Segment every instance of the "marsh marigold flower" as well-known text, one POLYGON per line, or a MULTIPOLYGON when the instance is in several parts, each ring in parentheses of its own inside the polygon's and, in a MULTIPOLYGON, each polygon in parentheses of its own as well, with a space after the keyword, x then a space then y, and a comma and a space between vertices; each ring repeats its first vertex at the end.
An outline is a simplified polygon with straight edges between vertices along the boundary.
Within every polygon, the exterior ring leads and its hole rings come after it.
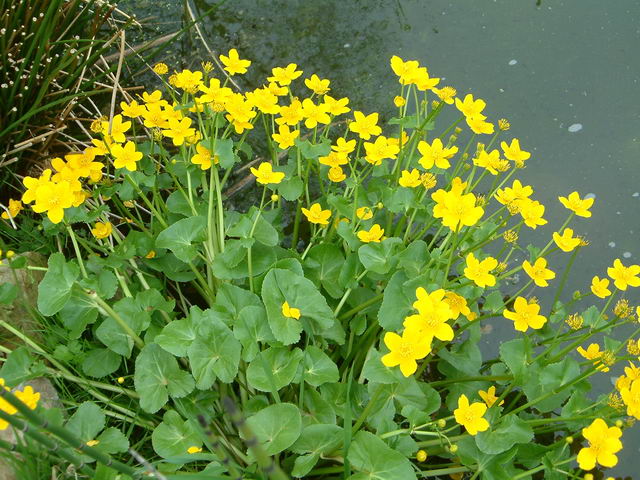
POLYGON ((121 143, 125 142, 126 139, 125 134, 131 126, 131 121, 127 121, 123 122, 122 115, 118 114, 113 117, 111 124, 111 130, 109 134, 109 120, 102 121, 102 132, 110 135, 114 142, 121 143))
POLYGON ((592 214, 589 210, 593 204, 595 199, 591 198, 580 199, 579 193, 574 191, 566 197, 558 197, 559 200, 564 207, 572 211, 577 215, 583 217, 589 218, 592 214))
POLYGON ((326 79, 320 79, 317 74, 313 74, 310 78, 304 80, 305 85, 317 95, 323 95, 329 92, 330 88, 329 89, 330 80, 326 79))
POLYGON ((195 134, 196 130, 191 127, 192 121, 190 118, 186 117, 181 119, 171 118, 169 119, 168 124, 165 130, 163 130, 163 135, 172 139, 172 141, 175 146, 179 146, 183 144, 186 138, 195 134))
POLYGON ((451 190, 447 191, 440 189, 430 195, 436 203, 433 212, 434 218, 441 218, 443 225, 455 231, 464 226, 471 226, 477 223, 484 213, 483 208, 476 205, 476 197, 473 193, 461 194, 463 188, 457 188, 455 178, 451 190))
POLYGON ((363 140, 369 140, 373 136, 381 135, 382 129, 377 125, 379 114, 376 112, 370 114, 366 116, 361 111, 354 111, 354 120, 349 125, 349 130, 359 135, 363 140))
POLYGON ((196 152, 191 158, 191 163, 195 164, 200 166, 201 170, 207 170, 211 168, 212 164, 219 164, 219 158, 217 155, 213 156, 211 151, 200 143, 196 145, 196 152))
POLYGON ((498 263, 496 259, 492 257, 489 257, 481 261, 476 258, 472 252, 466 256, 466 266, 464 269, 464 276, 474 282, 478 286, 484 288, 488 286, 490 287, 495 285, 496 281, 495 276, 489 273, 489 272, 497 267, 498 263))
POLYGON ((328 155, 324 156, 320 156, 318 159, 319 163, 333 168, 336 167, 340 167, 348 163, 348 157, 341 155, 334 151, 330 151, 328 155))
POLYGON ((158 63, 153 67, 153 71, 158 74, 161 75, 163 75, 167 73, 168 71, 168 67, 166 64, 162 63, 158 63))
POLYGON ((251 64, 251 60, 244 60, 239 58, 239 55, 236 49, 231 49, 226 56, 224 55, 220 55, 219 58, 223 64, 225 69, 230 75, 241 74, 246 73, 248 68, 251 64))
POLYGON ((323 225, 328 225, 331 214, 331 210, 323 210, 319 203, 313 203, 309 209, 301 208, 302 212, 310 223, 318 224, 323 225))
POLYGON ((286 300, 282 305, 281 311, 283 316, 288 318, 292 318, 298 320, 300 319, 301 314, 300 309, 296 308, 290 306, 286 300))
POLYGON ((457 92, 456 89, 450 86, 445 86, 440 89, 436 88, 432 89, 434 93, 438 96, 439 99, 447 104, 453 104, 454 102, 455 96, 457 92))
POLYGON ((310 99, 308 98, 303 100, 302 105, 302 113, 305 119, 305 126, 308 128, 315 128, 319 124, 329 124, 331 120, 328 114, 328 110, 325 104, 316 104, 310 99))
POLYGON ((190 454, 194 454, 201 453, 203 448, 195 446, 191 446, 187 449, 187 453, 190 454))
POLYGON ((632 380, 629 386, 626 386, 620 389, 620 394, 623 401, 627 408, 627 415, 631 416, 639 420, 640 420, 640 380, 636 379, 632 380))
POLYGON ((403 187, 410 188, 414 188, 419 186, 422 184, 421 179, 420 172, 415 168, 411 171, 403 170, 399 179, 399 185, 403 187))
POLYGON ((368 220, 372 218, 373 217, 373 213, 370 207, 365 206, 356 209, 356 216, 361 220, 368 220))
POLYGON ((23 210, 23 205, 21 201, 14 199, 10 199, 9 204, 7 208, 8 212, 4 210, 1 215, 1 218, 8 220, 10 218, 14 218, 23 210))
POLYGON ((462 394, 458 400, 458 408, 454 410, 454 416, 457 423, 465 427, 465 428, 470 435, 474 436, 479 432, 486 431, 489 427, 489 422, 482 416, 486 413, 487 407, 484 403, 476 402, 470 404, 466 395, 462 394))
POLYGON ((413 83, 418 79, 419 62, 414 60, 403 61, 399 56, 393 55, 390 60, 390 65, 393 71, 399 78, 399 82, 403 85, 408 85, 413 83))
POLYGON ((524 270, 531 278, 538 287, 546 287, 550 284, 546 281, 555 278, 555 272, 547 268, 547 262, 545 258, 540 257, 535 261, 533 265, 527 260, 523 262, 522 266, 524 270))
POLYGON ((577 461, 580 468, 584 470, 592 470, 598 464, 608 468, 614 467, 617 463, 618 459, 615 454, 624 448, 619 438, 623 435, 619 427, 608 427, 603 419, 597 418, 587 427, 582 429, 582 433, 584 437, 588 442, 588 446, 581 449, 578 454, 577 461))
POLYGON ((629 287, 636 287, 640 286, 640 278, 637 277, 640 272, 640 265, 631 265, 628 267, 624 266, 620 260, 616 259, 613 264, 613 266, 608 268, 607 271, 608 276, 614 280, 614 284, 619 290, 625 291, 629 287))
POLYGON ((127 141, 124 146, 118 144, 112 145, 111 152, 114 158, 114 168, 125 168, 130 171, 137 171, 137 163, 143 156, 142 152, 136 151, 136 145, 131 141, 127 141))
POLYGON ((42 213, 46 212, 49 219, 52 223, 56 224, 61 222, 64 216, 64 209, 69 208, 73 206, 75 197, 74 192, 67 181, 58 183, 49 182, 39 187, 36 192, 35 198, 35 202, 32 208, 37 213, 42 213))
POLYGON ((339 99, 335 99, 329 95, 325 95, 323 99, 324 104, 328 113, 334 116, 341 115, 348 112, 352 110, 347 106, 349 102, 349 98, 345 97, 339 99))
POLYGON ((473 94, 467 94, 462 101, 457 97, 455 101, 456 108, 466 117, 473 117, 481 114, 486 106, 486 101, 479 99, 474 99, 473 94))
POLYGON ((545 225, 548 222, 543 217, 545 210, 545 206, 536 200, 524 199, 518 203, 518 210, 524 221, 527 226, 535 230, 539 226, 545 225))
POLYGON ((514 327, 517 331, 526 332, 528 328, 539 329, 548 321, 545 316, 539 314, 540 306, 532 300, 528 300, 520 296, 516 298, 514 305, 514 312, 507 309, 503 310, 503 316, 508 319, 514 321, 514 327))
POLYGON ((560 249, 565 252, 570 252, 580 245, 581 241, 580 237, 573 237, 573 230, 569 228, 565 228, 561 236, 558 232, 554 232, 552 235, 553 240, 560 249))
POLYGON ((422 156, 419 160, 420 165, 427 170, 433 168, 434 164, 438 168, 445 169, 449 168, 451 165, 449 161, 458 151, 458 147, 456 146, 445 148, 442 142, 439 138, 435 138, 431 144, 421 140, 418 144, 418 150, 422 156))
POLYGON ((331 146, 331 148, 335 153, 343 158, 345 158, 351 153, 355 150, 356 144, 356 140, 351 140, 347 141, 341 137, 337 139, 336 144, 331 146))
POLYGON ((251 172, 256 178, 257 182, 264 185, 271 184, 278 184, 284 179, 285 175, 283 172, 277 172, 273 170, 271 163, 267 162, 262 162, 257 169, 252 167, 251 172))
POLYGON ((328 179, 332 182, 337 183, 344 181, 346 179, 346 175, 343 170, 340 166, 336 166, 330 168, 327 175, 328 179))
POLYGON ((358 231, 357 235, 360 240, 365 243, 379 243, 384 235, 384 230, 378 224, 374 224, 369 231, 365 230, 358 231))
POLYGON ((97 222, 91 230, 91 232, 96 239, 102 239, 106 238, 111 235, 112 231, 112 224, 109 222, 97 222))
POLYGON ((296 130, 291 131, 287 125, 280 125, 279 128, 278 133, 273 133, 272 138, 277 142, 280 149, 284 150, 294 145, 295 139, 299 137, 300 131, 296 130))
POLYGON ((417 333, 405 330, 401 336, 393 332, 386 332, 384 338, 384 342, 390 352, 382 356, 381 360, 384 365, 388 367, 392 367, 399 366, 402 373, 405 377, 412 375, 417 369, 417 360, 425 358, 431 351, 431 347, 430 343, 417 333))
MULTIPOLYGON (((499 398, 496 395, 496 386, 490 386, 487 391, 479 390, 478 393, 487 406, 487 407, 491 408, 499 398)), ((504 404, 504 399, 499 403, 499 407, 504 404)))
POLYGON ((500 145, 503 151, 506 158, 512 161, 523 162, 529 159, 531 155, 530 152, 528 152, 521 150, 519 141, 517 138, 513 138, 510 144, 508 144, 503 140, 500 145))
POLYGON ((400 149, 398 145, 382 135, 377 137, 374 142, 364 142, 365 152, 366 150, 365 159, 366 161, 374 165, 380 165, 384 159, 395 159, 400 149))
POLYGON ((598 371, 608 372, 609 368, 606 367, 601 360, 605 352, 600 351, 600 346, 596 343, 591 343, 586 350, 580 345, 576 350, 582 357, 588 360, 592 360, 598 371))
POLYGON ((295 126, 304 119, 304 114, 301 102, 297 99, 293 99, 290 105, 286 106, 282 106, 279 113, 280 117, 276 118, 275 120, 278 125, 282 125, 285 124, 291 126, 295 126))
POLYGON ((494 131, 494 125, 491 123, 485 121, 486 117, 483 115, 477 115, 479 116, 466 117, 466 123, 474 133, 479 134, 492 134, 494 131))
POLYGON ((448 305, 451 310, 452 314, 452 319, 456 320, 459 316, 461 314, 468 318, 472 312, 470 310, 464 297, 455 293, 451 291, 446 291, 444 300, 448 305))
POLYGON ((272 68, 272 76, 266 79, 270 82, 276 82, 281 85, 284 86, 290 85, 292 81, 298 78, 303 74, 303 70, 297 70, 297 64, 293 63, 289 63, 286 67, 276 67, 272 68))
POLYGON ((445 290, 440 288, 430 293, 420 286, 416 291, 417 300, 413 303, 413 307, 418 310, 418 314, 410 315, 405 318, 403 325, 407 330, 418 333, 429 341, 430 344, 434 337, 442 341, 449 341, 453 339, 454 335, 452 327, 446 322, 454 317, 448 303, 444 300, 445 290))

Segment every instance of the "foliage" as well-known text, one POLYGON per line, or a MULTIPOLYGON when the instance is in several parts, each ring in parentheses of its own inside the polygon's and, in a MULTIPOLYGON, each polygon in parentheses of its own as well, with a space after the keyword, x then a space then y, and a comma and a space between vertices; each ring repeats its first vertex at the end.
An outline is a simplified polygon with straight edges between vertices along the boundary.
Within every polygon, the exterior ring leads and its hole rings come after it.
MULTIPOLYGON (((559 199, 570 214, 544 247, 518 245, 524 230, 545 226, 544 205, 532 198, 533 188, 514 178, 531 156, 515 139, 498 143, 510 128, 505 119, 490 124, 484 114, 485 102, 443 86, 417 63, 393 57, 390 65, 398 77, 397 116, 382 125, 377 113, 350 112, 349 99, 330 97, 330 82, 312 74, 301 86, 296 64, 274 68, 265 86, 241 95, 211 75, 212 66, 172 73, 164 91, 145 92, 139 99, 121 103, 121 114, 92 124, 91 147, 56 160, 39 178, 27 177, 17 216, 25 205, 42 216, 43 235, 68 241, 50 256, 37 301, 38 312, 52 331, 40 341, 17 332, 31 349, 12 351, 0 373, 13 388, 16 379, 34 375, 43 359, 70 395, 87 397, 65 422, 57 409, 25 409, 10 391, 2 394, 11 405, 0 416, 17 428, 23 420, 52 434, 39 441, 62 443, 63 461, 83 465, 80 475, 139 477, 149 466, 176 480, 196 471, 199 478, 334 478, 391 480, 468 474, 473 478, 562 478, 616 463, 626 416, 640 418, 640 370, 631 363, 611 394, 591 399, 589 379, 640 353, 637 329, 626 344, 615 339, 614 328, 635 323, 637 314, 620 294, 640 285, 640 266, 615 263, 603 278, 563 301, 567 272, 587 242, 567 227, 579 217, 590 218, 593 201, 574 192, 559 199), (249 170, 260 201, 243 212, 235 209, 226 195, 231 176, 249 170), (514 332, 491 359, 479 346, 491 321, 514 332), (554 300, 550 308, 532 296, 535 288, 554 288, 554 300), (560 275, 552 269, 571 251, 568 269, 560 275), (456 121, 435 133, 449 112, 458 113, 456 121), (606 299, 603 306, 582 307, 589 298, 606 299), (254 151, 266 147, 268 158, 255 158, 254 151), (130 444, 140 453, 124 454, 130 444), (516 287, 516 273, 526 280, 516 287)), ((251 64, 234 50, 219 57, 228 75, 242 75, 251 64)), ((14 287, 0 289, 2 304, 21 301, 14 287)), ((9 268, 37 268, 8 255, 9 268)))

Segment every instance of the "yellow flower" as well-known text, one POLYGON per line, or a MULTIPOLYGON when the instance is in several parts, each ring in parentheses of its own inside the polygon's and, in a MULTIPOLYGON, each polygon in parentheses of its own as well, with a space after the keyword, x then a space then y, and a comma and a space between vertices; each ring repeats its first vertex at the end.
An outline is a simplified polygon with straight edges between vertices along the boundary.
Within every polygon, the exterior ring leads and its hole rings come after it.
POLYGON ((330 80, 326 79, 321 79, 314 73, 312 76, 304 81, 305 85, 317 95, 323 95, 329 92, 330 88, 329 89, 330 80))
POLYGON ((455 99, 455 104, 457 109, 467 117, 475 117, 481 114, 487 104, 483 100, 479 99, 474 100, 473 95, 471 94, 467 94, 462 101, 458 98, 455 99))
MULTIPOLYGON (((499 398, 496 395, 496 386, 490 386, 487 391, 479 390, 478 393, 487 406, 487 407, 491 408, 499 398)), ((498 404, 500 405, 504 405, 504 399, 498 404)))
POLYGON ((286 124, 292 126, 294 126, 304 119, 304 115, 302 107, 302 103, 298 100, 294 99, 289 106, 281 106, 279 114, 281 115, 275 120, 278 125, 286 124))
POLYGON ((331 119, 327 112, 327 108, 325 104, 320 104, 316 105, 311 99, 308 98, 303 100, 302 105, 302 113, 305 119, 305 126, 308 128, 315 128, 319 124, 330 124, 331 119))
POLYGON ((175 75, 174 78, 173 85, 177 88, 181 89, 188 93, 195 94, 198 90, 202 82, 203 73, 200 71, 192 71, 185 69, 175 75))
POLYGON ((207 170, 211 167, 213 159, 213 164, 219 164, 219 157, 216 155, 212 156, 211 151, 200 143, 196 145, 196 151, 197 153, 192 156, 191 161, 194 164, 200 166, 201 170, 207 170))
POLYGON ((539 329, 548 321, 545 316, 539 314, 540 306, 532 299, 528 301, 525 297, 518 296, 514 303, 514 310, 513 312, 507 309, 503 310, 503 316, 508 319, 514 321, 514 327, 517 331, 526 332, 528 328, 539 329))
POLYGON ((502 141, 500 145, 503 151, 506 158, 512 161, 522 162, 530 158, 531 154, 528 152, 521 150, 518 138, 513 138, 510 145, 503 141, 502 141))
POLYGON ((435 175, 429 172, 426 172, 421 175, 421 182, 425 189, 429 190, 435 187, 437 183, 437 179, 435 175))
POLYGON ((473 281, 478 286, 484 288, 488 286, 494 286, 496 283, 496 277, 489 273, 489 272, 497 267, 498 263, 496 259, 492 257, 489 257, 481 261, 480 261, 474 256, 473 251, 466 256, 466 266, 464 269, 464 273, 465 277, 473 281))
POLYGON ((604 353, 603 351, 600 351, 600 347, 597 343, 593 343, 588 346, 586 350, 581 346, 576 349, 579 354, 583 357, 588 360, 592 360, 598 371, 608 372, 609 368, 604 365, 598 360, 603 357, 604 353))
POLYGON ((377 124, 379 115, 376 111, 367 116, 363 113, 359 111, 354 111, 354 120, 349 125, 349 130, 359 135, 363 140, 369 140, 373 136, 381 135, 382 129, 377 124))
POLYGON ((252 174, 256 177, 256 181, 261 184, 265 185, 270 184, 278 184, 284 179, 285 175, 283 172, 275 172, 273 171, 271 163, 267 162, 262 162, 257 169, 253 168, 250 169, 252 174))
POLYGON ((222 86, 220 80, 216 78, 211 78, 207 87, 205 83, 201 83, 198 88, 204 94, 197 98, 198 103, 224 103, 225 100, 230 97, 233 92, 229 87, 222 86))
POLYGON ((624 403, 627 407, 627 415, 634 417, 640 420, 640 380, 636 379, 631 382, 630 387, 625 387, 620 389, 620 394, 624 403))
POLYGON ((162 63, 158 63, 153 67, 153 71, 158 74, 161 75, 163 75, 167 73, 168 71, 168 67, 166 64, 162 63))
POLYGON ((278 104, 278 97, 266 88, 258 88, 253 91, 247 92, 245 96, 247 103, 253 107, 255 107, 261 112, 267 114, 276 114, 280 112, 280 107, 278 104))
POLYGON ((388 367, 392 367, 399 366, 402 373, 405 377, 412 375, 417 369, 417 360, 424 359, 431 351, 431 344, 418 334, 405 330, 401 336, 393 332, 386 332, 384 338, 384 342, 390 352, 382 356, 381 360, 384 365, 388 367))
POLYGON ((440 78, 430 77, 428 71, 427 67, 419 67, 416 72, 415 78, 413 82, 416 86, 418 90, 423 91, 429 90, 433 88, 440 82, 440 78))
POLYGON ((559 201, 561 202, 564 207, 574 212, 576 215, 587 218, 591 217, 591 213, 589 210, 593 204, 595 199, 591 198, 580 199, 579 193, 574 191, 567 197, 558 197, 559 201))
POLYGON ((138 104, 137 100, 133 100, 128 104, 125 102, 120 102, 120 106, 122 110, 122 115, 132 118, 136 118, 142 115, 146 110, 146 106, 138 104))
POLYGON ((285 125, 281 125, 279 128, 279 133, 273 133, 272 138, 277 142, 280 149, 284 150, 294 145, 295 139, 299 137, 300 131, 296 130, 290 131, 289 126, 285 125))
POLYGON ((331 148, 334 152, 342 157, 346 157, 355 150, 356 144, 356 140, 351 140, 347 141, 341 137, 336 140, 336 145, 332 145, 331 148))
POLYGON ((86 442, 86 445, 89 447, 93 447, 99 444, 100 442, 101 441, 97 440, 93 439, 95 440, 90 440, 86 442))
POLYGON ((547 281, 552 279, 556 276, 554 272, 547 268, 547 262, 545 258, 540 257, 535 261, 533 265, 527 260, 524 261, 522 266, 525 271, 531 278, 537 286, 542 287, 546 287, 549 285, 547 281))
POLYGON ((163 135, 172 139, 174 145, 179 146, 183 144, 186 138, 195 135, 196 129, 191 128, 192 120, 187 117, 181 119, 171 118, 168 120, 168 124, 165 130, 163 130, 163 135))
POLYGON ((372 218, 373 217, 373 213, 370 207, 365 206, 356 209, 356 216, 361 220, 368 220, 372 218))
POLYGON ((458 408, 454 410, 454 416, 457 423, 465 427, 465 428, 470 435, 474 436, 479 432, 486 431, 489 427, 489 423, 483 416, 488 408, 484 403, 476 402, 470 404, 466 395, 462 394, 458 400, 458 408))
POLYGON ((562 251, 566 252, 570 252, 576 248, 580 243, 581 239, 577 237, 573 237, 573 230, 569 228, 565 228, 561 236, 558 232, 554 232, 552 236, 555 243, 562 251))
POLYGON ((416 460, 420 462, 425 462, 427 459, 427 454, 425 450, 419 450, 416 454, 416 460))
POLYGON ((584 437, 588 442, 588 446, 581 449, 578 454, 577 459, 579 467, 583 470, 592 470, 598 464, 608 468, 614 467, 618 463, 618 459, 615 454, 623 448, 620 438, 623 432, 617 427, 608 427, 603 419, 597 418, 587 427, 582 429, 582 433, 584 437))
POLYGON ((266 79, 270 82, 276 82, 282 86, 290 85, 292 81, 296 79, 302 75, 303 71, 297 69, 297 64, 291 63, 285 67, 276 67, 272 69, 272 76, 266 79))
POLYGON ((415 168, 410 172, 406 170, 403 170, 399 179, 400 186, 408 188, 414 188, 419 186, 422 184, 420 174, 421 173, 415 168))
POLYGON ((507 161, 500 158, 499 150, 495 149, 490 152, 483 150, 479 153, 478 157, 473 159, 473 164, 484 168, 493 175, 497 175, 498 173, 507 169, 509 165, 507 161))
POLYGON ((393 71, 399 78, 399 82, 404 85, 407 85, 413 83, 417 80, 418 76, 419 62, 412 60, 404 62, 399 56, 393 55, 390 61, 390 64, 393 71))
POLYGON ((373 242, 374 243, 379 243, 381 240, 385 230, 381 228, 379 224, 374 224, 369 231, 365 230, 362 230, 356 233, 358 237, 362 242, 367 243, 373 242))
POLYGON ((55 224, 60 223, 64 216, 64 209, 72 206, 74 202, 74 192, 70 187, 69 182, 62 182, 58 183, 48 182, 38 188, 35 197, 35 203, 32 208, 37 213, 41 213, 46 212, 50 221, 55 224))
POLYGON ((600 298, 605 298, 611 295, 611 291, 608 288, 610 281, 605 278, 601 279, 597 276, 592 277, 591 290, 593 294, 600 298))
POLYGON ((162 106, 158 104, 154 104, 146 106, 146 111, 141 114, 144 120, 144 125, 148 128, 166 128, 168 124, 169 117, 166 110, 162 106))
POLYGON ((195 446, 191 446, 187 449, 187 453, 190 454, 194 454, 201 453, 203 448, 195 446))
POLYGON ((128 141, 124 146, 118 144, 112 145, 111 152, 114 158, 114 168, 125 168, 130 171, 137 171, 137 163, 143 156, 142 152, 136 151, 136 146, 132 141, 128 141))
POLYGON ((325 105, 327 110, 332 116, 337 116, 348 112, 352 110, 347 106, 349 102, 349 98, 345 97, 339 99, 335 99, 329 95, 325 95, 323 99, 325 105))
POLYGON ((464 195, 461 193, 464 187, 459 188, 455 178, 451 188, 448 192, 443 189, 440 189, 430 195, 436 203, 433 212, 434 218, 442 218, 443 225, 455 231, 464 226, 471 226, 477 223, 484 213, 483 207, 476 206, 476 198, 474 194, 470 193, 464 195))
POLYGON ((377 137, 374 142, 364 142, 365 152, 366 150, 365 160, 374 165, 380 165, 383 159, 395 159, 400 149, 398 145, 389 141, 389 139, 381 135, 377 137))
POLYGON ((608 276, 613 279, 616 287, 624 292, 628 286, 632 287, 636 287, 640 286, 640 278, 637 277, 640 272, 640 265, 631 265, 628 267, 624 266, 620 260, 616 259, 613 264, 613 266, 608 268, 607 271, 608 276))
POLYGON ((457 319, 459 316, 461 314, 469 318, 470 314, 472 313, 468 307, 466 299, 462 296, 448 290, 445 295, 444 301, 448 304, 452 312, 452 319, 457 319))
POLYGON ((452 341, 454 334, 452 327, 445 322, 453 318, 453 313, 450 308, 448 303, 444 300, 445 289, 438 289, 429 294, 424 288, 420 287, 415 290, 417 299, 413 304, 413 307, 418 310, 418 314, 410 315, 405 318, 403 325, 407 331, 414 332, 424 338, 426 338, 430 344, 434 337, 442 341, 452 341))
POLYGON ((401 107, 405 105, 406 103, 406 101, 404 97, 400 96, 395 96, 393 100, 394 105, 397 107, 401 107))
POLYGON ((118 384, 123 384, 125 382, 125 378, 123 377, 118 377, 116 381, 117 381, 118 384))
POLYGON ((520 210, 519 201, 526 200, 533 194, 533 188, 530 186, 523 186, 521 182, 517 179, 512 182, 512 187, 506 187, 503 189, 498 189, 495 194, 496 200, 503 205, 516 205, 518 210, 520 210))
POLYGON ((432 88, 433 92, 437 95, 439 99, 447 104, 454 104, 454 98, 457 92, 456 89, 450 86, 446 86, 440 89, 432 88))
POLYGON ((282 314, 284 317, 291 318, 298 320, 300 319, 301 314, 300 309, 292 307, 289 306, 288 302, 285 301, 282 305, 282 314))
POLYGON ((545 207, 540 202, 528 199, 523 199, 518 204, 518 210, 524 221, 527 226, 533 229, 537 229, 537 226, 545 225, 548 221, 543 218, 545 207))
POLYGON ((109 131, 109 121, 102 121, 102 130, 105 134, 109 134, 110 136, 115 142, 121 143, 126 140, 125 134, 127 130, 131 127, 131 121, 122 122, 122 115, 114 115, 111 125, 111 129, 110 134, 109 131))
POLYGON ((277 83, 275 82, 271 82, 267 85, 266 89, 270 91, 273 94, 277 96, 284 96, 288 94, 290 89, 286 86, 281 86, 277 83))
POLYGON ((10 218, 14 218, 23 210, 23 205, 21 201, 14 199, 10 199, 9 204, 7 208, 8 212, 3 210, 1 217, 7 220, 10 218))
POLYGON ((91 229, 93 236, 97 239, 102 239, 106 238, 111 235, 112 231, 112 224, 109 222, 96 222, 93 229, 91 229))
POLYGON ((320 164, 325 165, 331 167, 339 167, 348 163, 348 158, 336 152, 332 151, 326 156, 322 156, 318 159, 320 164))
POLYGON ((468 125, 473 132, 477 134, 492 134, 494 131, 494 125, 491 123, 485 121, 484 115, 479 115, 471 117, 466 117, 466 121, 468 125))
POLYGON ((310 223, 318 224, 323 225, 328 225, 331 214, 331 210, 323 210, 319 203, 313 203, 309 209, 303 208, 301 209, 303 213, 310 223))
POLYGON ((239 74, 243 74, 247 72, 248 67, 251 65, 251 61, 247 60, 240 59, 238 53, 236 49, 232 49, 228 52, 227 56, 223 55, 218 56, 221 62, 222 62, 226 71, 231 75, 239 74))
POLYGON ((153 250, 150 250, 145 256, 145 258, 150 259, 151 259, 155 258, 156 254, 157 253, 153 250))
POLYGON ((421 140, 418 144, 418 149, 422 156, 419 160, 420 165, 427 170, 432 168, 434 165, 439 168, 446 169, 451 166, 449 160, 451 158, 458 152, 458 147, 454 146, 445 149, 442 142, 439 138, 435 138, 431 144, 421 140))
POLYGON ((342 168, 338 166, 334 166, 329 169, 328 174, 328 179, 332 182, 337 183, 341 182, 346 179, 346 175, 342 169, 342 168))

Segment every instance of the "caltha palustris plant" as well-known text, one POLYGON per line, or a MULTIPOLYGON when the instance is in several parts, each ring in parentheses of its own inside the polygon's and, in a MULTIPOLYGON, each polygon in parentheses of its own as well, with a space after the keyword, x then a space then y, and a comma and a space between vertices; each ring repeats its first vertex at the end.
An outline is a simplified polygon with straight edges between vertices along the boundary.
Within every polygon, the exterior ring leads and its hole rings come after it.
MULTIPOLYGON (((84 462, 79 474, 115 469, 126 477, 199 474, 212 478, 330 478, 408 480, 424 477, 481 478, 581 478, 583 472, 616 466, 623 432, 640 416, 640 369, 632 362, 640 353, 636 312, 623 295, 640 284, 640 266, 615 263, 573 296, 564 294, 568 271, 588 243, 580 234, 582 219, 591 217, 594 200, 573 192, 558 198, 569 213, 543 246, 523 245, 528 229, 550 228, 532 187, 516 177, 530 160, 504 118, 494 124, 485 117, 485 102, 443 85, 416 61, 390 60, 400 86, 393 99, 397 114, 382 126, 378 112, 351 111, 349 99, 332 93, 329 80, 304 75, 295 63, 274 68, 262 87, 242 93, 234 86, 251 64, 233 50, 219 58, 225 68, 217 79, 209 62, 197 71, 183 70, 169 75, 164 63, 154 67, 165 88, 122 99, 120 113, 93 122, 87 148, 54 159, 39 177, 24 177, 25 194, 8 205, 6 220, 15 224, 23 207, 44 215, 42 235, 53 238, 59 250, 51 255, 39 291, 36 316, 52 333, 38 340, 18 331, 30 350, 11 352, 6 363, 26 371, 44 362, 71 409, 67 420, 40 407, 22 421, 34 423, 84 462), (591 393, 591 378, 619 374, 613 392, 591 393), (479 347, 491 324, 508 339, 485 352, 479 347), (244 190, 251 207, 238 208, 231 193, 255 181, 255 191, 244 190), (443 129, 435 128, 445 110, 457 119, 443 129), (553 267, 567 263, 564 274, 553 267)), ((11 267, 25 268, 14 256, 11 267)))

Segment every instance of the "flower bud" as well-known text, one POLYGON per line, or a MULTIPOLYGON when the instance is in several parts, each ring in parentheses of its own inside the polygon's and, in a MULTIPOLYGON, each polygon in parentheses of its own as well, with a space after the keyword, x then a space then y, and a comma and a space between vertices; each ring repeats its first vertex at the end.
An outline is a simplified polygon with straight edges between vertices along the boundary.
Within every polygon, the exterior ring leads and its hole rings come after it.
POLYGON ((426 461, 427 457, 427 454, 425 450, 419 450, 416 455, 416 459, 420 462, 422 462, 426 461))
POLYGON ((272 194, 271 197, 271 201, 273 202, 277 202, 279 199, 279 195, 277 194, 272 194))

